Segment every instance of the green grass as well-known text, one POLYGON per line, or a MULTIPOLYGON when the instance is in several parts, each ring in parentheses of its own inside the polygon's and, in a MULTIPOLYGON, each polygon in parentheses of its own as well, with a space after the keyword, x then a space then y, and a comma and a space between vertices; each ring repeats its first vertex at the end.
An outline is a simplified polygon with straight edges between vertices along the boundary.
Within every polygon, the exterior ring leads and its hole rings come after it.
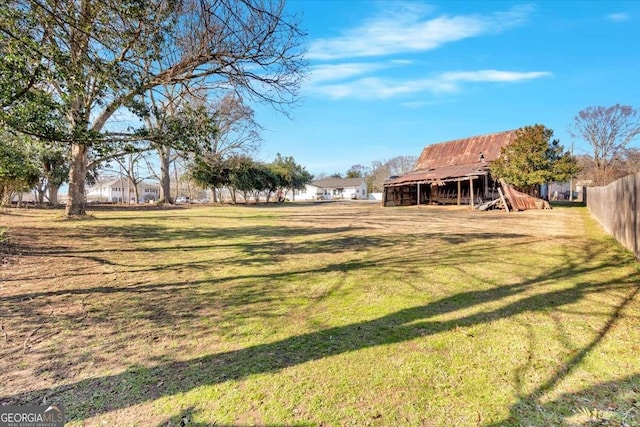
POLYGON ((55 402, 64 404, 71 425, 257 425, 452 426, 640 425, 640 292, 638 264, 631 255, 601 231, 583 207, 559 207, 551 211, 513 213, 468 211, 451 208, 384 208, 369 204, 336 203, 332 204, 289 204, 265 207, 205 207, 169 210, 99 210, 87 221, 62 220, 57 211, 14 211, 6 218, 11 231, 13 262, 5 269, 0 308, 9 338, 0 352, 0 402, 16 404, 55 402))

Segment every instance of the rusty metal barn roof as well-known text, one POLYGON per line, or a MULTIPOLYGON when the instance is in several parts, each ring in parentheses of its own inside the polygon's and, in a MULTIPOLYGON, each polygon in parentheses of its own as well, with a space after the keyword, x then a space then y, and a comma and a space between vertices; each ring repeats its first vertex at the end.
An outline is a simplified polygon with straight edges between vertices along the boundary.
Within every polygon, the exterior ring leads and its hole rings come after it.
POLYGON ((411 182, 422 182, 445 181, 457 178, 488 174, 488 163, 494 160, 500 155, 500 148, 507 145, 515 138, 516 130, 511 130, 485 135, 477 136, 429 145, 424 148, 413 170, 407 174, 388 180, 384 185, 399 185, 411 182))
POLYGON ((444 142, 426 146, 423 150, 416 164, 414 170, 436 168, 444 166, 478 163, 481 153, 487 162, 495 160, 499 156, 501 147, 508 145, 515 135, 516 130, 507 131, 444 142))
POLYGON ((500 180, 505 196, 509 201, 513 209, 521 211, 531 209, 540 209, 543 203, 542 199, 524 193, 517 190, 512 186, 507 184, 504 180, 500 180))

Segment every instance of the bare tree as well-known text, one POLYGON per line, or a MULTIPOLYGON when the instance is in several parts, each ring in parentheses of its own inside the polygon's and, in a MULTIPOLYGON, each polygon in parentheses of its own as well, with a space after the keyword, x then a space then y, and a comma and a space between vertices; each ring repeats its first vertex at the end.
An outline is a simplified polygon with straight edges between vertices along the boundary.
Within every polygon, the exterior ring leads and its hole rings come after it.
POLYGON ((589 107, 579 112, 574 119, 572 131, 572 136, 581 138, 590 144, 593 151, 592 158, 594 167, 591 169, 593 174, 591 178, 596 185, 605 185, 612 181, 616 178, 616 170, 620 167, 627 145, 640 134, 640 116, 636 110, 630 106, 616 105, 609 107, 589 107))
POLYGON ((374 192, 379 192, 383 190, 384 183, 390 176, 401 175, 412 170, 416 163, 418 157, 412 156, 397 156, 386 161, 382 160, 373 161, 370 169, 366 177, 367 184, 369 193, 374 192))
POLYGON ((640 172, 640 148, 626 148, 624 156, 624 169, 627 174, 634 174, 640 172))
POLYGON ((410 171, 414 168, 417 161, 417 156, 396 156, 387 162, 390 168, 391 175, 401 175, 406 173, 410 171))
POLYGON ((352 166, 347 170, 345 174, 346 178, 364 178, 367 173, 367 169, 362 165, 358 164, 352 166))
POLYGON ((368 193, 373 193, 382 191, 384 185, 384 181, 388 179, 391 176, 390 169, 388 162, 380 160, 375 160, 377 161, 373 161, 369 172, 366 177, 367 187, 368 193))
POLYGON ((145 125, 144 135, 149 139, 149 149, 156 152, 160 167, 160 174, 156 173, 155 168, 147 161, 148 168, 160 183, 160 200, 165 203, 173 203, 170 186, 171 185, 170 170, 171 165, 180 157, 180 151, 188 151, 196 148, 191 146, 186 130, 186 118, 183 114, 187 108, 189 100, 193 93, 190 82, 186 82, 182 84, 164 85, 153 88, 139 97, 139 104, 150 111, 142 114, 145 125))
MULTIPOLYGON (((144 181, 145 177, 140 175, 139 164, 144 156, 144 152, 137 152, 135 153, 129 153, 122 157, 117 157, 113 159, 120 165, 120 170, 122 171, 122 175, 128 180, 129 185, 133 187, 136 205, 141 200, 138 185, 144 181)), ((126 203, 130 203, 130 197, 126 196, 129 198, 126 203)))
POLYGON ((259 132, 260 128, 254 119, 254 113, 253 109, 246 105, 242 97, 233 92, 229 92, 223 98, 209 106, 209 110, 213 112, 214 123, 216 131, 210 141, 208 148, 208 153, 224 157, 229 154, 249 154, 255 151, 258 147, 261 141, 259 132))
MULTIPOLYGON (((209 105, 208 109, 213 112, 212 116, 215 132, 211 132, 204 151, 209 158, 217 158, 221 159, 236 155, 249 155, 257 149, 261 141, 259 125, 255 122, 253 109, 246 105, 242 97, 234 92, 229 92, 218 101, 209 105)), ((217 189, 212 187, 213 201, 217 203, 217 189)))

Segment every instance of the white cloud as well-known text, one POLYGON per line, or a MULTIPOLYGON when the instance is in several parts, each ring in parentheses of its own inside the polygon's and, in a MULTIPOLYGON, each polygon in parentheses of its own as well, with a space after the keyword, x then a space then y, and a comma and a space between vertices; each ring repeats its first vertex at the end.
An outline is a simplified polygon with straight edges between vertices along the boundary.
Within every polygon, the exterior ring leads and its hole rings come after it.
POLYGON ((413 60, 405 59, 394 59, 390 61, 391 64, 402 65, 410 65, 414 63, 414 61, 413 60))
POLYGON ((455 72, 450 72, 444 73, 439 76, 439 80, 453 82, 513 82, 532 79, 549 76, 549 72, 538 71, 532 72, 519 72, 492 70, 479 70, 477 71, 455 72))
POLYGON ((406 102, 399 104, 403 107, 410 109, 418 109, 427 105, 428 105, 432 104, 425 101, 409 101, 411 102, 406 102))
POLYGON ((386 69, 403 67, 408 65, 412 65, 414 61, 403 59, 396 59, 392 60, 379 62, 351 62, 336 64, 322 64, 309 67, 309 73, 307 79, 307 83, 312 85, 324 82, 345 80, 352 78, 369 74, 386 69))
POLYGON ((432 78, 401 81, 370 77, 343 83, 312 86, 308 89, 313 93, 335 99, 341 99, 350 97, 364 99, 387 99, 402 95, 426 92, 435 93, 454 93, 460 91, 464 83, 474 82, 479 83, 490 83, 503 82, 510 83, 529 80, 551 76, 551 72, 543 71, 521 72, 492 70, 446 72, 432 78))
POLYGON ((414 4, 394 3, 395 11, 386 11, 384 16, 367 21, 363 25, 346 31, 339 37, 318 39, 312 42, 307 57, 317 60, 328 60, 344 58, 382 56, 406 52, 413 52, 431 50, 448 43, 485 34, 498 33, 508 28, 522 24, 533 11, 533 6, 529 5, 515 7, 505 12, 498 12, 487 15, 466 15, 452 16, 444 15, 429 19, 424 17, 425 9, 414 4))
POLYGON ((622 22, 630 20, 631 17, 629 13, 623 12, 619 12, 617 13, 612 13, 607 15, 606 18, 607 19, 613 22, 622 22))
POLYGON ((387 65, 375 63, 346 63, 342 64, 331 64, 319 65, 310 67, 309 72, 308 82, 313 84, 321 82, 339 80, 345 79, 370 73, 388 67, 387 65))

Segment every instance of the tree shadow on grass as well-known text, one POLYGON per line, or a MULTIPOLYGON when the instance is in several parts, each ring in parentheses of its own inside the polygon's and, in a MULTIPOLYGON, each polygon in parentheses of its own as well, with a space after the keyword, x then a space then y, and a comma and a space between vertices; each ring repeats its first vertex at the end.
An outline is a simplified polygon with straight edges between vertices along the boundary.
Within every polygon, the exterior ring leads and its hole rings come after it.
POLYGON ((529 394, 521 396, 516 404, 511 408, 509 419, 487 425, 487 427, 499 427, 517 425, 567 425, 559 419, 577 414, 592 419, 582 426, 593 426, 618 425, 625 426, 640 425, 640 374, 631 376, 625 379, 597 385, 578 393, 566 393, 556 400, 546 403, 540 402, 545 394, 553 390, 559 383, 573 372, 594 349, 598 346, 620 319, 623 311, 640 293, 640 283, 636 283, 630 290, 621 303, 616 306, 614 311, 592 341, 582 348, 553 375, 529 394), (632 391, 632 397, 621 395, 625 390, 632 391), (613 408, 614 415, 604 414, 613 408), (583 409, 583 414, 579 413, 579 409, 583 409))
MULTIPOLYGON (((228 315, 232 314, 236 321, 240 321, 247 316, 263 316, 268 317, 268 313, 256 308, 256 304, 287 298, 277 287, 264 286, 265 283, 276 283, 289 280, 303 280, 308 277, 329 275, 335 273, 356 274, 382 268, 389 274, 401 272, 404 277, 419 274, 413 270, 416 266, 456 264, 455 257, 468 257, 474 249, 458 248, 438 257, 424 258, 422 253, 410 256, 404 255, 402 265, 397 265, 397 257, 392 253, 385 256, 365 259, 356 259, 326 264, 313 268, 290 269, 260 273, 227 275, 208 279, 149 283, 98 285, 86 287, 36 291, 5 296, 0 303, 0 308, 7 307, 4 317, 20 316, 40 321, 39 310, 46 302, 58 297, 74 297, 75 300, 87 298, 98 299, 105 296, 122 294, 125 299, 120 304, 144 304, 145 319, 151 320, 156 327, 171 327, 178 319, 166 310, 170 307, 172 313, 180 313, 181 319, 186 312, 193 316, 198 306, 189 298, 197 288, 207 288, 207 296, 202 299, 201 304, 208 304, 215 301, 216 307, 228 315), (233 292, 228 292, 226 284, 235 283, 233 292), (10 310, 8 306, 21 307, 21 310, 10 310), (245 310, 250 304, 252 307, 250 313, 245 310)), ((137 273, 147 273, 159 270, 166 272, 178 272, 184 268, 211 268, 206 261, 202 263, 187 262, 169 266, 164 264, 141 268, 137 273)), ((94 323, 99 322, 111 323, 114 318, 108 314, 92 313, 89 320, 94 323)), ((66 279, 69 274, 53 276, 58 280, 66 279)), ((119 265, 118 271, 123 271, 123 265, 119 265)), ((125 306, 119 306, 119 310, 124 310, 125 306)))
MULTIPOLYGON (((213 354, 185 361, 171 361, 151 368, 133 367, 123 373, 82 380, 74 383, 0 397, 0 404, 32 404, 46 401, 64 404, 70 421, 75 421, 154 400, 158 398, 187 392, 197 387, 247 378, 252 375, 277 371, 300 364, 367 348, 401 342, 466 327, 493 322, 523 313, 553 310, 577 302, 590 295, 611 290, 625 291, 626 297, 593 343, 585 347, 575 358, 568 362, 565 371, 568 372, 581 361, 607 333, 624 307, 638 293, 637 274, 630 274, 626 277, 596 282, 580 281, 569 287, 540 293, 536 286, 541 282, 579 277, 585 273, 585 267, 569 263, 563 268, 517 283, 484 290, 463 292, 420 306, 404 309, 375 319, 294 336, 270 343, 257 345, 238 350, 213 354), (433 320, 434 317, 487 303, 502 302, 503 306, 449 320, 433 320)), ((538 395, 555 386, 562 374, 541 386, 538 392, 522 400, 537 399, 538 395)))
MULTIPOLYGON (((356 235, 347 232, 316 235, 312 233, 291 239, 267 239, 249 242, 217 239, 199 244, 188 237, 176 240, 178 248, 169 247, 169 242, 156 242, 153 247, 116 247, 114 255, 93 245, 55 243, 49 248, 28 241, 24 248, 23 257, 42 255, 38 262, 50 263, 52 267, 35 276, 17 275, 7 280, 13 290, 0 299, 0 314, 7 320, 12 346, 37 327, 38 333, 29 343, 39 348, 36 377, 50 376, 57 380, 68 378, 68 367, 86 366, 86 352, 77 347, 63 353, 45 341, 53 334, 62 332, 86 336, 103 327, 112 332, 107 339, 106 353, 119 353, 131 342, 153 345, 168 336, 177 339, 197 340, 211 333, 211 325, 215 324, 219 334, 233 333, 243 322, 281 317, 283 306, 300 304, 294 299, 307 299, 305 312, 309 313, 328 296, 346 295, 345 282, 368 277, 382 271, 391 280, 397 280, 418 290, 412 282, 424 282, 424 269, 430 266, 457 266, 459 257, 475 262, 483 257, 481 249, 498 236, 503 246, 508 238, 513 245, 521 244, 526 235, 479 233, 431 233, 427 235, 356 235), (425 256, 424 239, 432 240, 435 247, 450 243, 469 243, 425 256), (294 259, 302 254, 306 260, 299 266, 288 261, 290 253, 294 259), (232 254, 219 259, 206 253, 211 250, 232 254), (281 257, 289 263, 286 268, 277 268, 281 257), (259 268, 245 269, 237 267, 257 263, 259 268), (175 261, 167 251, 179 250, 175 261), (294 282, 299 293, 292 293, 289 284, 294 282), (328 254, 332 261, 323 261, 323 254, 328 254), (161 257, 152 257, 158 251, 161 257)), ((0 358, 9 352, 0 348, 0 358)), ((112 247, 113 243, 105 242, 101 247, 112 247)), ((321 322, 314 325, 314 330, 323 327, 321 322)), ((167 358, 148 360, 153 363, 167 358)), ((231 236, 240 232, 234 229, 231 236)))
POLYGON ((283 424, 265 424, 253 421, 251 422, 242 422, 231 424, 227 424, 213 423, 209 422, 205 423, 194 421, 200 411, 196 408, 190 407, 183 410, 177 415, 173 416, 157 425, 157 427, 227 427, 241 427, 256 426, 258 425, 262 427, 315 427, 317 424, 298 422, 283 424))
POLYGON ((489 424, 484 427, 536 426, 589 427, 620 426, 632 427, 640 425, 640 373, 620 379, 596 384, 578 392, 564 393, 550 401, 542 403, 536 399, 522 399, 510 409, 510 415, 507 419, 489 424))
MULTIPOLYGON (((289 255, 332 254, 347 252, 362 252, 371 249, 388 248, 392 250, 406 244, 429 240, 456 245, 487 242, 497 238, 513 240, 530 237, 526 234, 478 232, 468 233, 445 232, 415 233, 410 235, 370 234, 367 226, 339 227, 259 226, 214 228, 198 227, 187 229, 176 229, 157 224, 133 224, 126 226, 103 226, 91 227, 80 230, 62 230, 54 228, 41 228, 37 231, 42 235, 58 235, 58 241, 83 241, 106 237, 100 248, 71 246, 67 243, 57 244, 53 241, 43 245, 32 241, 26 235, 20 238, 21 243, 12 248, 11 252, 26 257, 39 257, 44 256, 68 260, 85 260, 97 265, 109 265, 123 272, 132 272, 187 269, 209 269, 213 262, 217 265, 276 265, 289 255), (150 260, 155 253, 179 251, 182 257, 186 253, 204 252, 210 250, 236 251, 245 255, 232 257, 227 260, 178 261, 170 264, 162 263, 150 266, 147 260, 142 266, 129 261, 135 254, 150 260), (109 239, 115 239, 111 244, 109 239)), ((79 271, 61 276, 59 271, 52 271, 56 276, 23 277, 5 280, 10 281, 39 280, 92 275, 92 272, 79 271)), ((446 256, 434 255, 441 261, 450 260, 455 253, 447 253, 446 256)), ((457 255, 465 256, 473 253, 470 250, 457 255)))

